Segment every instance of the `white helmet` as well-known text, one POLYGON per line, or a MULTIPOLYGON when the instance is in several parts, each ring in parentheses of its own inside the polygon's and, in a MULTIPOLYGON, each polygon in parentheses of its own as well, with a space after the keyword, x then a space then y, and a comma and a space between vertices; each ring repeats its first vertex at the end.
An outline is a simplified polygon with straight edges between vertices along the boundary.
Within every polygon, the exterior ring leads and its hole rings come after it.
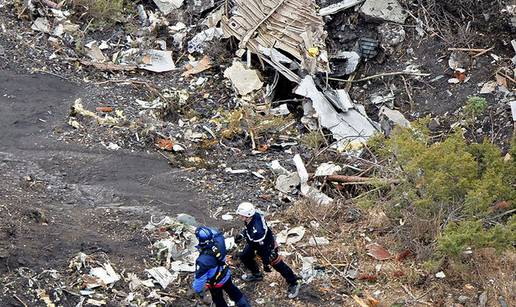
POLYGON ((253 204, 249 202, 244 202, 240 203, 236 211, 236 213, 240 215, 245 217, 249 217, 253 216, 256 212, 256 210, 253 204))

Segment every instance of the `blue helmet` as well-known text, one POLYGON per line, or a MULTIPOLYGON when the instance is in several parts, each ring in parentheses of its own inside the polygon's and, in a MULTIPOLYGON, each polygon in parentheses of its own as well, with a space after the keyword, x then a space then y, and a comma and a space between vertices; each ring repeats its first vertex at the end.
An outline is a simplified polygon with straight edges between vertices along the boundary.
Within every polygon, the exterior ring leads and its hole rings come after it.
POLYGON ((213 231, 209 228, 205 226, 200 226, 196 229, 195 234, 199 242, 199 246, 205 246, 213 242, 214 235, 213 231))

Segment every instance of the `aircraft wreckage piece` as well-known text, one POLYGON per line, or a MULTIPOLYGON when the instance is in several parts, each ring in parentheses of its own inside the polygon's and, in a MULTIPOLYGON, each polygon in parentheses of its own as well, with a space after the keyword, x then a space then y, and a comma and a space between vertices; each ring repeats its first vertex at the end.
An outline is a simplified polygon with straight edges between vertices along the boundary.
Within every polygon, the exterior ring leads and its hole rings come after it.
POLYGON ((309 98, 312 103, 308 106, 310 117, 306 116, 307 120, 317 118, 321 126, 331 131, 336 142, 335 146, 342 150, 360 148, 367 139, 378 131, 377 124, 370 120, 360 106, 354 106, 346 90, 334 90, 330 88, 320 92, 314 81, 314 76, 318 73, 330 73, 325 43, 326 34, 322 18, 316 11, 316 4, 314 0, 229 0, 229 13, 222 17, 222 28, 225 37, 235 37, 239 42, 238 56, 242 56, 246 50, 256 54, 265 62, 269 64, 289 80, 298 84, 295 94, 309 98))
POLYGON ((359 148, 370 137, 379 131, 374 122, 367 117, 366 114, 358 109, 349 109, 345 112, 341 113, 337 112, 332 104, 323 93, 318 90, 311 76, 306 76, 301 82, 293 93, 309 98, 312 102, 313 108, 316 113, 321 126, 331 131, 335 140, 337 141, 336 147, 343 150, 348 149, 359 148))
POLYGON ((230 7, 229 16, 222 16, 222 29, 226 37, 233 36, 239 40, 239 55, 243 55, 244 50, 247 49, 258 55, 290 80, 297 83, 301 81, 297 74, 292 73, 292 69, 301 68, 312 74, 319 72, 329 72, 328 60, 325 43, 326 34, 322 17, 318 15, 315 9, 316 5, 314 0, 235 0, 230 7), (287 53, 297 60, 297 63, 292 63, 288 66, 284 65, 284 57, 280 51, 287 53), (271 53, 271 49, 278 51, 271 53))

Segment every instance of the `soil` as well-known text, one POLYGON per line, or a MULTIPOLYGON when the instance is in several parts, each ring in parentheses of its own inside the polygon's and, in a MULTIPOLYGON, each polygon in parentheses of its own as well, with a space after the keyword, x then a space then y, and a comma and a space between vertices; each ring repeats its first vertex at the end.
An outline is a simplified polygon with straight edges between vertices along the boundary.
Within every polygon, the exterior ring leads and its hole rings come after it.
MULTIPOLYGON (((59 141, 54 133, 67 119, 71 100, 89 94, 83 91, 80 84, 73 83, 51 76, 38 74, 30 75, 3 69, 0 73, 0 141, 1 147, 0 220, 0 272, 5 276, 15 273, 18 268, 25 267, 38 272, 48 269, 65 269, 72 255, 81 251, 89 254, 101 251, 108 254, 112 263, 129 267, 140 266, 142 260, 148 257, 147 240, 140 234, 140 230, 149 220, 152 215, 159 216, 187 213, 201 219, 211 221, 203 209, 205 200, 197 194, 193 187, 177 180, 177 170, 170 169, 166 161, 160 155, 125 151, 112 152, 98 146, 91 147, 59 141)), ((1 306, 17 306, 10 293, 7 297, 0 296, 1 306)), ((20 298, 24 299, 24 293, 19 293, 20 298)))

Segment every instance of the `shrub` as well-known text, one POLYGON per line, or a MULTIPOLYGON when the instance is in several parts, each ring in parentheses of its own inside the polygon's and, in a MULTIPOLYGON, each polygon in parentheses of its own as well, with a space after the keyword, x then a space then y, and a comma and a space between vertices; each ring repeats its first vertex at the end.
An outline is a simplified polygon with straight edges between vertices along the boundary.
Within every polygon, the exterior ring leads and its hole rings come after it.
POLYGON ((502 250, 512 247, 516 242, 516 219, 513 215, 509 220, 506 225, 499 224, 486 230, 480 221, 467 221, 450 223, 438 240, 438 249, 445 254, 453 256, 459 256, 467 247, 476 248, 481 248, 490 247, 498 250, 502 250))
POLYGON ((93 27, 99 27, 99 28, 112 25, 117 22, 121 21, 125 7, 126 1, 122 0, 73 0, 74 7, 80 12, 93 19, 92 24, 93 27))
MULTIPOLYGON (((487 141, 479 144, 468 144, 460 131, 456 131, 440 142, 431 143, 428 132, 423 121, 414 123, 413 129, 395 128, 389 139, 376 137, 368 144, 372 150, 388 163, 392 169, 396 169, 402 183, 389 190, 386 198, 390 217, 398 217, 405 210, 416 215, 417 219, 425 219, 436 220, 445 230, 438 234, 438 249, 447 255, 457 256, 466 246, 477 247, 494 247, 498 249, 510 248, 515 242, 514 235, 515 219, 492 227, 484 227, 483 220, 500 213, 496 205, 502 203, 502 210, 514 208, 516 203, 516 163, 514 159, 504 159, 500 149, 487 141), (456 222, 447 224, 451 220, 456 222)), ((482 103, 471 99, 472 109, 479 110, 482 103)), ((414 229, 408 220, 407 229, 414 229)), ((511 153, 515 154, 514 140, 511 153)))

